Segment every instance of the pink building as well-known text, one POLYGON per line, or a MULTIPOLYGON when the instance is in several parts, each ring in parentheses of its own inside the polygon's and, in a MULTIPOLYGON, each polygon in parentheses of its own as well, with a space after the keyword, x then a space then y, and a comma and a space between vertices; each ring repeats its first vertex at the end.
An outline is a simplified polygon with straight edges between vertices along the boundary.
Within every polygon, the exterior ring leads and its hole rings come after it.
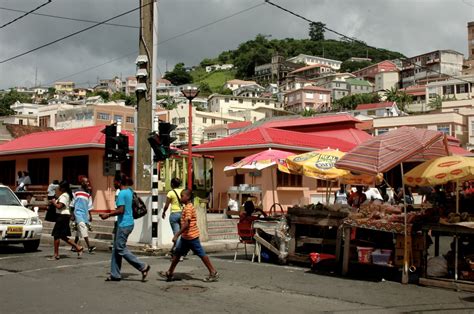
POLYGON ((306 110, 312 110, 318 112, 325 112, 331 109, 331 90, 320 87, 314 86, 306 86, 299 89, 289 92, 285 94, 284 104, 285 110, 300 113, 306 110))
POLYGON ((399 71, 395 63, 394 63, 390 61, 386 60, 378 63, 361 69, 353 72, 352 74, 353 74, 357 77, 362 78, 369 81, 373 83, 375 82, 375 75, 380 72, 396 71, 398 72, 399 71))

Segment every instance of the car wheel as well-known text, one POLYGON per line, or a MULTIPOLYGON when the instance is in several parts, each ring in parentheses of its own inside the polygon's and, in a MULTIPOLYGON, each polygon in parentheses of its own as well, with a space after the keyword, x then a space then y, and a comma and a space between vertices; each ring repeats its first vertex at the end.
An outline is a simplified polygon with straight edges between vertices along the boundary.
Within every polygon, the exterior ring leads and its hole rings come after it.
POLYGON ((25 251, 29 252, 33 252, 37 251, 38 248, 40 243, 40 240, 35 240, 31 241, 27 241, 23 243, 25 251))

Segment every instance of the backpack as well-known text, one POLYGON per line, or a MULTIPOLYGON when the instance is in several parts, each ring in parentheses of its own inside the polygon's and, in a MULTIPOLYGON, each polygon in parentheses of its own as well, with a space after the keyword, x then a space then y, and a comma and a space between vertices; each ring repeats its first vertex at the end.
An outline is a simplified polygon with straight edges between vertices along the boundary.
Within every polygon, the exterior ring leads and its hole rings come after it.
POLYGON ((145 204, 141 198, 132 190, 133 195, 132 202, 132 207, 133 217, 134 219, 138 219, 146 215, 147 213, 147 208, 145 204))

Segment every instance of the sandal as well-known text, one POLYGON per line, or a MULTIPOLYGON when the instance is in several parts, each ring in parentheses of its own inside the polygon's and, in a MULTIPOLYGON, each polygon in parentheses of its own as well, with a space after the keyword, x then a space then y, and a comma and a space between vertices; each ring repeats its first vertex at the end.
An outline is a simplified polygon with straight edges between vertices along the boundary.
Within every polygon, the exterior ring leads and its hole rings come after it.
POLYGON ((211 274, 204 279, 203 281, 206 282, 217 282, 220 276, 218 272, 213 273, 215 274, 211 274))
POLYGON ((60 259, 60 256, 52 256, 46 259, 49 261, 56 261, 60 259))
POLYGON ((77 249, 78 259, 81 259, 83 254, 84 248, 85 247, 81 247, 78 251, 77 249))
POLYGON ((121 278, 118 278, 110 276, 106 278, 105 281, 114 281, 116 282, 121 281, 121 278))
POLYGON ((145 269, 142 272, 141 270, 142 276, 142 282, 146 282, 146 278, 151 267, 149 266, 151 265, 147 265, 145 269))
POLYGON ((166 271, 167 272, 163 271, 159 271, 161 272, 158 272, 158 275, 163 278, 166 279, 167 282, 170 282, 174 280, 174 279, 173 275, 166 271))

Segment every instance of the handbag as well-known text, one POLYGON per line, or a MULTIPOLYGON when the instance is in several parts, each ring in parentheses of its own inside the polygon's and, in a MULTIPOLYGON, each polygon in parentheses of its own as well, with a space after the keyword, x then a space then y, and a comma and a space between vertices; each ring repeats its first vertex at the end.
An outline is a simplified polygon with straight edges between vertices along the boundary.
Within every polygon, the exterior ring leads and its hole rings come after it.
POLYGON ((52 222, 56 222, 57 218, 58 214, 57 216, 56 208, 53 204, 49 204, 46 212, 45 219, 47 221, 52 222))

